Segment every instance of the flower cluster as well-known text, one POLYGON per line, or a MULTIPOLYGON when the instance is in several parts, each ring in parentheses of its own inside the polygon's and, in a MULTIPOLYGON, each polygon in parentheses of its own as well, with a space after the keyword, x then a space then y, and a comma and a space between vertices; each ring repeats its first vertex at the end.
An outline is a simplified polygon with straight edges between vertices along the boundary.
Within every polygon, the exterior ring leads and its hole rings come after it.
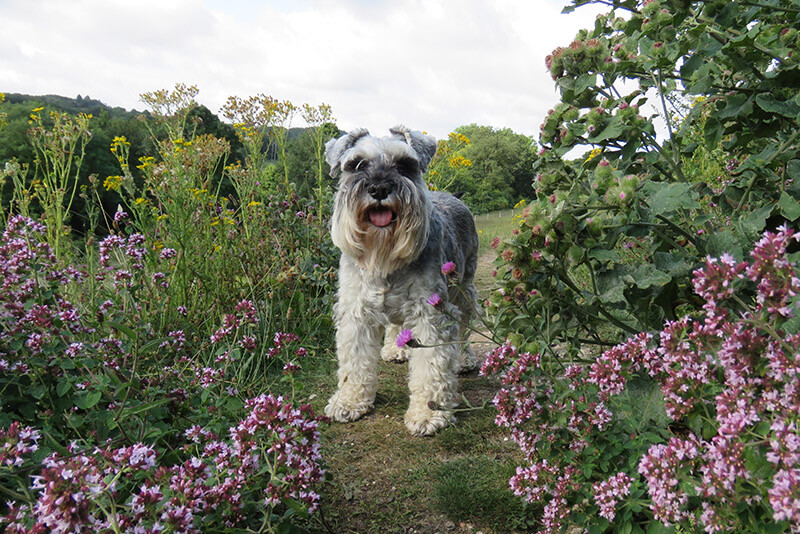
MULTIPOLYGON (((6 532, 80 532, 90 529, 102 531, 149 532, 169 531, 192 533, 202 532, 215 517, 227 528, 256 528, 269 519, 273 509, 288 499, 302 503, 313 513, 320 501, 315 488, 324 475, 320 460, 318 424, 309 406, 295 407, 280 397, 261 395, 246 402, 247 416, 231 429, 229 439, 221 440, 201 427, 190 427, 185 436, 194 442, 181 450, 188 454, 185 460, 175 465, 162 465, 163 459, 153 447, 140 443, 118 448, 109 447, 81 450, 72 444, 68 454, 53 453, 42 461, 41 469, 32 479, 31 489, 36 495, 35 504, 11 503, 5 516, 0 516, 0 525, 5 524, 6 532)), ((1 434, 8 444, 13 436, 17 444, 15 455, 19 457, 19 444, 38 438, 36 431, 13 425, 1 434)))
POLYGON ((595 496, 595 501, 600 510, 599 515, 611 521, 615 518, 616 508, 620 500, 629 494, 632 481, 631 477, 624 472, 620 472, 604 481, 597 482, 592 486, 595 496))
POLYGON ((587 365, 557 366, 551 359, 518 351, 508 342, 487 355, 481 374, 500 373, 503 387, 494 400, 497 411, 496 424, 510 429, 510 437, 520 446, 528 462, 512 479, 512 489, 527 501, 548 501, 542 523, 547 532, 562 519, 578 511, 586 516, 585 501, 591 486, 597 515, 613 522, 618 520, 620 502, 643 482, 654 519, 670 525, 692 520, 709 532, 740 529, 749 519, 737 515, 742 505, 763 511, 766 522, 787 522, 791 530, 800 529, 800 430, 796 421, 800 406, 800 337, 790 321, 800 288, 797 269, 786 260, 787 246, 796 239, 794 231, 783 227, 776 233, 767 232, 754 247, 750 261, 737 262, 728 256, 707 260, 704 267, 694 272, 694 286, 704 303, 698 315, 667 322, 658 336, 643 332, 601 354, 587 365), (652 420, 631 428, 615 412, 629 409, 621 397, 630 378, 648 375, 660 388, 666 415, 674 423, 668 428, 647 430, 652 420), (628 469, 608 473, 595 455, 604 450, 618 450, 615 463, 628 469), (619 442, 631 443, 631 451, 647 451, 639 458, 627 456, 619 442), (689 500, 695 495, 701 500, 693 506, 689 500), (556 482, 569 479, 561 489, 556 482))

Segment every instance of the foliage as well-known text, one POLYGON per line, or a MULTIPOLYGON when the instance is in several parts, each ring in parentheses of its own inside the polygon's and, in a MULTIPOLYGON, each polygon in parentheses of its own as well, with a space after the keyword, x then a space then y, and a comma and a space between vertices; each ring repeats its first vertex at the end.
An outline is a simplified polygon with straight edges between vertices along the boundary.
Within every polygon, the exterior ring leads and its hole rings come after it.
POLYGON ((658 334, 640 333, 584 365, 563 363, 544 354, 522 353, 508 343, 500 347, 483 363, 482 374, 501 372, 504 386, 495 398, 498 425, 508 428, 527 459, 510 481, 515 493, 530 502, 546 502, 542 517, 542 532, 557 532, 564 524, 584 526, 591 532, 672 532, 657 525, 702 525, 705 531, 781 532, 800 528, 798 475, 800 471, 797 392, 800 385, 800 337, 795 316, 800 281, 798 269, 787 260, 787 246, 798 238, 794 231, 783 228, 776 234, 767 232, 750 254, 752 260, 739 262, 729 255, 709 260, 693 274, 693 287, 704 303, 699 315, 668 322, 658 334), (661 386, 636 403, 625 392, 627 381, 646 374, 661 386), (669 426, 654 412, 638 408, 648 404, 660 407, 662 394, 669 426))
POLYGON ((476 214, 511 207, 521 198, 531 198, 531 185, 534 175, 531 167, 537 156, 532 140, 524 135, 514 133, 509 129, 497 129, 473 124, 459 127, 445 140, 439 140, 437 152, 429 167, 427 178, 434 188, 463 194, 462 198, 476 214))
MULTIPOLYGON (((262 394, 246 400, 235 372, 237 361, 256 350, 260 317, 252 302, 243 299, 213 335, 201 343, 179 329, 158 337, 146 321, 158 297, 146 290, 151 280, 145 273, 146 251, 142 235, 110 236, 100 245, 99 267, 94 278, 73 267, 59 268, 43 225, 14 214, 0 240, 0 276, 4 289, 0 302, 0 387, 3 409, 0 415, 0 485, 10 501, 0 521, 8 532, 71 531, 90 527, 105 532, 135 529, 193 532, 249 527, 275 531, 283 521, 277 511, 313 512, 319 499, 312 486, 321 480, 317 423, 309 407, 294 408, 289 400, 262 394), (95 301, 72 303, 66 295, 91 295, 95 301), (124 256, 132 264, 129 270, 119 263, 124 256), (203 351, 217 356, 204 362, 203 351)), ((297 335, 276 334, 268 356, 274 361, 285 360, 284 372, 291 375, 308 351, 296 347, 297 335)))
POLYGON ((319 189, 315 203, 275 185, 286 181, 268 165, 261 168, 226 163, 232 149, 228 139, 201 132, 201 126, 225 132, 194 100, 196 88, 179 84, 172 90, 143 94, 151 120, 144 122, 154 153, 133 159, 133 145, 125 136, 113 136, 104 149, 117 167, 112 175, 84 178, 83 169, 91 136, 90 115, 29 112, 36 174, 17 160, 11 160, 12 197, 0 246, 0 412, 0 487, 9 501, 0 514, 0 522, 8 532, 72 531, 93 528, 102 531, 298 531, 294 519, 314 511, 320 499, 314 487, 321 481, 318 422, 308 406, 296 406, 293 399, 303 386, 293 380, 302 360, 312 355, 294 334, 281 333, 293 328, 322 340, 330 338, 329 301, 335 256, 331 243, 319 237, 329 215, 328 189, 319 189), (83 201, 86 234, 78 235, 66 223, 76 200, 83 201), (106 193, 116 196, 117 211, 110 213, 104 207, 106 193), (262 392, 284 390, 286 398, 262 392), (228 183, 231 195, 220 193, 228 183))
POLYGON ((800 10, 796 2, 694 2, 662 0, 599 2, 615 8, 547 58, 547 66, 561 93, 561 100, 542 122, 535 197, 527 207, 512 239, 496 240, 500 288, 486 302, 497 333, 508 340, 484 365, 484 373, 502 370, 505 386, 497 396, 498 424, 509 428, 527 460, 511 480, 513 490, 526 500, 545 503, 541 521, 545 533, 573 524, 588 527, 590 532, 669 532, 675 524, 707 531, 776 532, 798 529, 796 460, 792 454, 799 435, 796 424, 797 352, 795 309, 797 274, 785 255, 794 232, 785 228, 758 241, 750 263, 740 262, 767 226, 800 218, 800 165, 797 27, 800 10), (661 141, 655 123, 661 114, 667 140, 661 141), (569 161, 580 147, 593 148, 577 160, 569 161))
POLYGON ((539 344, 565 343, 573 356, 587 343, 605 347, 637 332, 656 329, 697 306, 688 277, 705 256, 730 252, 739 259, 773 215, 794 221, 800 216, 798 113, 796 39, 798 9, 777 1, 760 3, 694 2, 662 0, 612 2, 616 10, 597 18, 594 29, 581 32, 568 47, 556 49, 546 63, 563 97, 541 125, 542 156, 536 161, 536 196, 526 210, 517 236, 499 245, 502 292, 495 293, 488 303, 500 332, 535 353, 539 344), (666 118, 667 140, 659 142, 651 113, 658 108, 666 118), (595 148, 576 162, 564 159, 581 146, 595 148), (668 107, 670 102, 687 102, 672 111, 689 110, 686 116, 676 118, 668 107))

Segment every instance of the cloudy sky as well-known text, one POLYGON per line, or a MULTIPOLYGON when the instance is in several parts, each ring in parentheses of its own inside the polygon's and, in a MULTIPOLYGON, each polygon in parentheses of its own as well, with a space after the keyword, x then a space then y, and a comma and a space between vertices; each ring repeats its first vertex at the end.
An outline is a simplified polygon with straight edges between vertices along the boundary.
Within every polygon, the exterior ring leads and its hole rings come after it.
POLYGON ((198 101, 217 113, 229 95, 244 97, 262 93, 298 104, 330 104, 340 128, 366 127, 377 134, 398 123, 442 137, 460 125, 472 123, 508 128, 534 136, 547 110, 557 102, 557 94, 544 66, 544 58, 557 46, 568 44, 579 28, 591 26, 598 9, 583 8, 570 15, 559 14, 566 0, 25 0, 0 0, 0 92, 91 96, 113 106, 142 110, 139 93, 172 87, 178 82, 198 85, 198 101))

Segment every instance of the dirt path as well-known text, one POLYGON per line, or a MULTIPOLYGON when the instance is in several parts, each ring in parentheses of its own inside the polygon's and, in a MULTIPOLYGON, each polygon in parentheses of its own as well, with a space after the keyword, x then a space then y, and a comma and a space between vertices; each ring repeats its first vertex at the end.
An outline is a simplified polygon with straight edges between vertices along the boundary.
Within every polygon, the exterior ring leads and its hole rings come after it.
MULTIPOLYGON (((507 489, 507 482, 518 460, 515 449, 495 426, 491 402, 499 385, 472 372, 459 378, 463 401, 457 416, 458 422, 432 437, 420 438, 411 436, 404 427, 403 416, 408 404, 407 366, 381 362, 378 393, 373 411, 355 423, 331 425, 324 430, 323 451, 330 477, 323 490, 324 501, 321 510, 327 531, 341 533, 452 533, 456 534, 506 532, 516 531, 526 516, 519 502, 507 489)), ((479 259, 476 284, 483 299, 492 280, 494 252, 490 250, 479 259)), ((335 385, 330 381, 320 389, 313 403, 320 411, 335 385)), ((472 334, 473 350, 481 356, 493 346, 478 334, 472 334)))

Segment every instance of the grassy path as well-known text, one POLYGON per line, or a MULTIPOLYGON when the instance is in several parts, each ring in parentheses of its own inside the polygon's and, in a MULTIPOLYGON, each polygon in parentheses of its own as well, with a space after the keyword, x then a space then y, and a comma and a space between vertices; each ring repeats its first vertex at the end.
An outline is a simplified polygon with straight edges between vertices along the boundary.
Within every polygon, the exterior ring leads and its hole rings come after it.
MULTIPOLYGON (((458 423, 429 438, 411 437, 403 423, 403 416, 408 404, 407 366, 381 362, 379 388, 374 410, 358 421, 348 424, 331 424, 323 429, 323 453, 330 476, 323 488, 322 516, 309 526, 316 530, 343 533, 482 533, 526 531, 525 511, 518 499, 511 494, 507 484, 519 460, 517 450, 494 424, 494 411, 490 403, 498 387, 497 383, 480 377, 475 372, 461 377, 460 384, 464 400, 462 407, 472 406, 479 409, 458 412, 458 423)), ((477 281, 480 293, 484 293, 492 279, 491 274, 494 253, 487 245, 496 234, 510 231, 512 215, 509 211, 498 217, 478 217, 477 222, 481 230, 482 252, 477 281)), ((314 370, 315 376, 305 377, 307 394, 314 408, 320 412, 335 386, 335 356, 322 355, 330 363, 314 370)), ((475 338, 475 352, 486 351, 490 346, 475 338)))

